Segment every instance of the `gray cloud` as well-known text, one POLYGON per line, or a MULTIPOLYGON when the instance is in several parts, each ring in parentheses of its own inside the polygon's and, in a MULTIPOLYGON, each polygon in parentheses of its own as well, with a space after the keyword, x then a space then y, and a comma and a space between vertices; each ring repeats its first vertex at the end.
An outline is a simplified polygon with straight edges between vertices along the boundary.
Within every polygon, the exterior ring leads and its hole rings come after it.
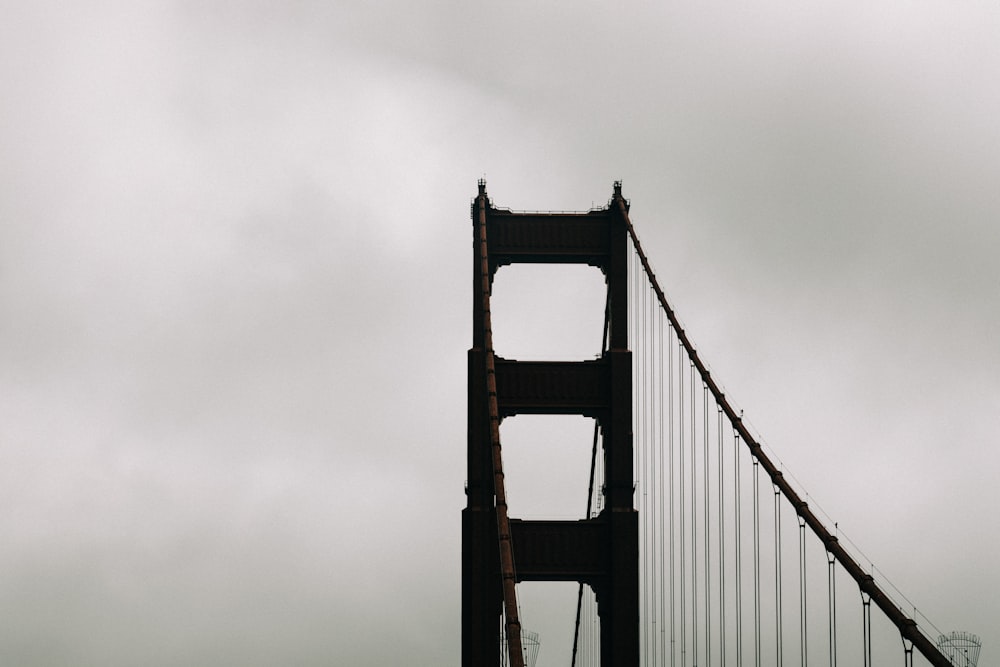
MULTIPOLYGON (((484 173, 496 204, 522 209, 584 209, 606 202, 612 179, 623 178, 635 221, 661 279, 712 370, 816 501, 939 626, 988 633, 1000 620, 993 569, 998 380, 1000 204, 996 17, 987 3, 922 8, 857 5, 806 8, 778 2, 741 7, 576 4, 483 6, 441 2, 422 5, 161 3, 134 7, 10 6, 0 33, 0 292, 2 564, 0 654, 10 664, 338 664, 455 664, 459 647, 459 522, 465 461, 465 351, 471 339, 471 233, 467 205, 484 173)), ((503 333, 512 349, 556 350, 569 335, 549 332, 544 301, 525 312, 510 298, 511 319, 523 312, 526 328, 503 333)), ((558 292, 573 314, 590 309, 587 291, 571 279, 558 292)), ((544 478, 553 461, 534 462, 512 443, 512 462, 544 478)), ((545 279, 505 269, 497 277, 515 286, 545 279)), ((597 330, 569 342, 581 350, 596 348, 597 330)), ((554 660, 563 649, 547 645, 542 660, 554 660)))

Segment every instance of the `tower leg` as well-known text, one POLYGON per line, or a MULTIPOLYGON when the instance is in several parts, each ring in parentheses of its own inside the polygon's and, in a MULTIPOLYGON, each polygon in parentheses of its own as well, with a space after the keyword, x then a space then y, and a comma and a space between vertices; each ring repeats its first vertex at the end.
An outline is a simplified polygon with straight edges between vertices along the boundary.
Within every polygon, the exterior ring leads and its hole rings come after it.
POLYGON ((499 667, 501 650, 499 628, 502 599, 497 569, 496 540, 496 521, 492 510, 465 508, 462 513, 463 534, 462 545, 462 667, 499 667))

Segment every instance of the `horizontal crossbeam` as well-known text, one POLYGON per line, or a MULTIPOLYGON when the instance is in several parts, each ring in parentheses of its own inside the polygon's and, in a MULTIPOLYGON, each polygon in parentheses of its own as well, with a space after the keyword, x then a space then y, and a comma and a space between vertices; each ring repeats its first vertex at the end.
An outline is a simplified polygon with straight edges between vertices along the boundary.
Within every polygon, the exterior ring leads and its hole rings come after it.
POLYGON ((575 521, 558 521, 550 520, 530 521, 511 519, 511 530, 518 581, 576 581, 588 583, 608 573, 607 555, 601 542, 607 539, 607 523, 600 518, 575 521))
POLYGON ((491 276, 498 266, 515 263, 573 263, 588 264, 605 270, 610 260, 611 218, 608 210, 573 214, 515 213, 491 208, 487 218, 491 276))
POLYGON ((495 362, 498 407, 501 418, 518 414, 579 414, 590 417, 600 417, 609 407, 610 365, 606 359, 576 362, 514 361, 496 357, 495 362))

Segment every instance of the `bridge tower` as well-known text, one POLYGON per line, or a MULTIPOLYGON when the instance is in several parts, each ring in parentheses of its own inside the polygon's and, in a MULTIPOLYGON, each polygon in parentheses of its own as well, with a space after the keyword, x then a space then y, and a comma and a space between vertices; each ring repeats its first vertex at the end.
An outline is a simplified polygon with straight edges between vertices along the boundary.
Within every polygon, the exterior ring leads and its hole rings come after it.
POLYGON ((498 420, 518 414, 577 414, 597 419, 600 428, 605 475, 603 511, 596 517, 573 521, 510 519, 509 536, 517 581, 576 581, 590 585, 596 594, 601 632, 601 664, 605 667, 631 667, 639 664, 638 514, 633 505, 632 362, 628 342, 628 230, 620 183, 616 183, 610 206, 584 213, 517 213, 492 206, 483 180, 472 210, 475 244, 474 263, 473 344, 468 353, 468 439, 467 504, 462 514, 462 667, 499 667, 501 651, 500 620, 503 599, 500 544, 491 442, 491 420, 487 357, 492 358, 498 420), (498 266, 516 263, 579 263, 598 267, 605 275, 608 292, 608 345, 600 359, 568 362, 522 362, 495 357, 488 348, 489 298, 482 287, 485 270, 490 287, 498 266), (484 238, 488 262, 480 261, 484 238))

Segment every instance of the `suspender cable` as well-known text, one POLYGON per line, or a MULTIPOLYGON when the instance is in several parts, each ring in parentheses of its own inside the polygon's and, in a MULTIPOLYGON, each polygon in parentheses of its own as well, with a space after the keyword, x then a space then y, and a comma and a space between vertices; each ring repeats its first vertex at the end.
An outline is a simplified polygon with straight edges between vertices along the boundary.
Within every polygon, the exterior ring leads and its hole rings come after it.
POLYGON ((657 550, 656 529, 657 507, 656 497, 660 490, 660 486, 656 478, 656 464, 657 450, 655 444, 656 431, 655 408, 658 405, 655 392, 655 318, 659 315, 651 291, 643 274, 647 318, 644 334, 647 346, 646 361, 646 395, 651 408, 647 415, 646 423, 648 456, 644 472, 650 494, 646 506, 647 517, 643 520, 646 527, 648 548, 647 565, 649 576, 644 586, 649 595, 649 610, 651 622, 647 638, 648 653, 647 664, 652 664, 651 658, 655 660, 659 619, 656 581, 659 574, 656 567, 657 550))
POLYGON ((863 653, 864 667, 872 667, 871 654, 871 596, 864 592, 861 593, 863 608, 863 617, 862 621, 863 625, 863 653))
POLYGON ((830 667, 836 667, 837 661, 836 618, 836 598, 835 569, 836 561, 834 555, 829 551, 827 551, 828 569, 828 601, 829 653, 830 667))
POLYGON ((488 403, 497 523, 508 652, 511 667, 524 667, 524 658, 521 639, 521 628, 516 598, 514 561, 502 463, 502 453, 499 434, 499 415, 495 369, 495 359, 491 327, 490 298, 490 271, 487 241, 486 216, 487 198, 485 192, 481 190, 477 203, 478 213, 479 253, 483 318, 488 403))
POLYGON ((695 367, 691 362, 689 375, 690 401, 690 455, 691 497, 691 553, 692 587, 691 593, 692 605, 691 623, 692 627, 692 665, 698 665, 698 584, 697 569, 698 565, 697 550, 697 497, 696 488, 697 484, 696 465, 697 427, 696 416, 695 367))
POLYGON ((705 644, 706 648, 705 665, 711 665, 711 600, 710 553, 710 531, 709 527, 710 499, 709 476, 709 405, 707 385, 703 385, 702 399, 703 413, 703 462, 704 548, 705 596, 705 644))
POLYGON ((800 663, 802 667, 807 667, 807 589, 806 566, 805 519, 799 515, 798 519, 799 529, 799 566, 800 618, 800 663))
POLYGON ((685 494, 684 421, 685 406, 684 399, 684 361, 683 356, 684 348, 679 344, 678 349, 678 383, 679 399, 678 403, 679 441, 678 447, 679 457, 679 472, 678 477, 680 512, 679 524, 680 544, 680 602, 681 618, 680 622, 681 660, 681 665, 687 665, 686 644, 687 629, 686 624, 687 613, 686 596, 686 564, 685 560, 686 550, 686 534, 685 515, 686 511, 685 494))
POLYGON ((753 546, 754 556, 753 560, 754 570, 754 618, 755 640, 755 666, 760 667, 761 661, 761 622, 760 579, 760 531, 759 508, 759 462, 754 458, 753 463, 753 546))
MULTIPOLYGON (((593 435, 588 491, 585 518, 590 519, 592 514, 595 484, 597 455, 600 424, 595 420, 593 435)), ((581 613, 584 584, 580 583, 578 589, 575 626, 571 663, 571 667, 576 667, 576 661, 581 629, 581 613)), ((606 293, 604 319, 601 348, 602 352, 606 351, 610 318, 610 289, 606 293)))
POLYGON ((904 648, 904 667, 913 667, 913 653, 914 643, 910 640, 904 637, 902 640, 904 648))
MULTIPOLYGON (((581 631, 581 620, 582 604, 584 584, 580 583, 578 586, 578 590, 574 636, 571 661, 571 667, 576 667, 578 647, 581 631)), ((589 519, 591 515, 594 484, 599 427, 595 424, 593 439, 590 472, 590 478, 587 501, 586 519, 589 519)))
POLYGON ((717 433, 718 445, 717 449, 718 463, 718 516, 719 564, 719 608, 720 630, 719 642, 720 652, 720 664, 725 667, 726 645, 725 584, 725 547, 724 532, 725 526, 723 468, 723 414, 721 409, 717 404, 717 433))
POLYGON ((737 667, 742 667, 743 648, 742 627, 742 576, 741 547, 742 542, 741 523, 741 493, 739 455, 739 449, 740 438, 739 434, 734 432, 734 505, 735 527, 735 573, 736 583, 735 587, 736 597, 737 667))
POLYGON ((897 627, 906 639, 913 641, 914 646, 936 667, 952 667, 949 659, 943 655, 931 641, 873 580, 864 580, 865 572, 856 561, 833 536, 799 496, 786 480, 776 477, 777 468, 764 452, 707 370, 679 322, 652 270, 628 215, 628 207, 620 192, 616 192, 612 204, 617 206, 627 226, 629 234, 647 276, 668 319, 677 332, 678 339, 728 418, 772 480, 833 556, 862 588, 871 595, 873 601, 897 627))
POLYGON ((674 326, 668 326, 667 356, 668 360, 668 410, 669 414, 668 455, 668 473, 670 480, 668 508, 670 518, 669 535, 670 611, 670 666, 675 667, 676 649, 676 544, 675 531, 676 525, 674 481, 675 481, 674 416, 674 356, 673 352, 674 338, 674 326))
POLYGON ((650 642, 654 666, 664 655, 661 648, 665 618, 663 606, 663 540, 662 527, 663 495, 664 491, 662 433, 658 430, 662 424, 662 410, 663 398, 659 373, 659 353, 663 348, 657 344, 662 334, 662 315, 653 297, 651 288, 647 288, 651 297, 649 301, 651 319, 649 332, 651 357, 650 364, 650 393, 654 409, 650 416, 650 448, 651 452, 650 475, 654 492, 650 508, 651 514, 649 527, 652 534, 651 547, 651 569, 653 576, 649 583, 652 593, 653 632, 650 642))
POLYGON ((658 401, 659 431, 658 449, 660 453, 659 466, 660 489, 659 498, 659 538, 660 560, 659 564, 660 580, 660 654, 664 661, 667 654, 666 634, 664 626, 666 619, 666 590, 664 578, 666 556, 665 551, 665 533, 668 525, 664 516, 665 494, 671 492, 673 486, 669 482, 665 483, 664 452, 665 439, 664 434, 664 412, 662 404, 664 400, 663 357, 664 350, 663 331, 663 325, 664 317, 658 312, 657 322, 658 332, 658 372, 659 394, 660 400, 658 401))
POLYGON ((640 412, 644 409, 646 402, 643 392, 645 388, 644 376, 645 368, 644 360, 645 348, 642 344, 645 316, 643 293, 639 283, 639 270, 637 257, 633 252, 628 267, 630 277, 629 297, 631 303, 629 307, 629 348, 633 350, 632 392, 636 401, 632 414, 633 452, 633 486, 638 495, 635 499, 639 522, 638 547, 638 571, 640 582, 639 596, 636 601, 639 607, 639 635, 641 660, 645 662, 646 638, 647 634, 645 625, 648 621, 648 591, 645 584, 648 580, 646 569, 647 563, 647 532, 645 528, 647 490, 643 470, 643 458, 645 454, 644 420, 640 412))
POLYGON ((773 487, 775 538, 775 610, 776 632, 776 667, 781 667, 783 660, 782 631, 782 590, 781 545, 780 498, 780 491, 776 485, 773 487))

